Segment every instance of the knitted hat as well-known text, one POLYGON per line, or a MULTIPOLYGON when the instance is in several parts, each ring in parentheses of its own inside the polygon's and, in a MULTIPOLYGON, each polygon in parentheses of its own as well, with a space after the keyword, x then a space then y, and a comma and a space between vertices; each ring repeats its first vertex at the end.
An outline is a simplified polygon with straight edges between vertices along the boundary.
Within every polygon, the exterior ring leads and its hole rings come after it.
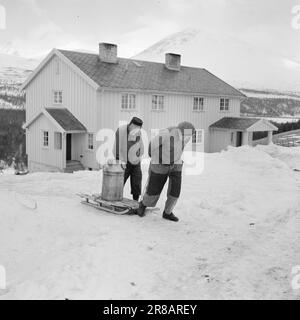
POLYGON ((184 136, 185 130, 187 130, 191 131, 192 135, 194 135, 196 131, 194 125, 192 123, 184 121, 184 122, 179 123, 178 126, 179 129, 182 133, 184 136))
POLYGON ((130 122, 129 124, 134 124, 138 126, 142 127, 143 123, 143 122, 140 118, 136 117, 133 117, 130 122))

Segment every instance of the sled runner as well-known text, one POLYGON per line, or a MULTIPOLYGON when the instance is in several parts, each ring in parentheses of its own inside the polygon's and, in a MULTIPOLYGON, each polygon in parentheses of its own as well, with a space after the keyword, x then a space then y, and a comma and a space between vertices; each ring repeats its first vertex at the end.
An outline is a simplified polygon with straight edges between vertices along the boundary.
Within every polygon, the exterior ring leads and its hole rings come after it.
POLYGON ((26 170, 21 171, 17 170, 15 171, 15 175, 26 175, 30 172, 26 170))
POLYGON ((130 215, 135 214, 136 209, 138 209, 139 205, 140 204, 136 201, 126 198, 124 198, 120 201, 109 201, 102 199, 101 195, 99 194, 95 194, 91 195, 82 193, 79 193, 78 196, 82 198, 82 199, 81 203, 95 208, 101 210, 109 212, 114 214, 121 215, 130 215))

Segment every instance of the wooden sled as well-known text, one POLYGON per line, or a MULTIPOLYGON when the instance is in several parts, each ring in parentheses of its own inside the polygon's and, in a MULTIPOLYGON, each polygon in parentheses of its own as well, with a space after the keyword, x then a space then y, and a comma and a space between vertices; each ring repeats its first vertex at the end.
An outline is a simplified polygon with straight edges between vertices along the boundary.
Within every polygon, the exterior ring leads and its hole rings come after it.
POLYGON ((16 170, 15 175, 26 175, 30 172, 26 170, 22 171, 17 171, 16 170))
POLYGON ((123 200, 119 201, 108 201, 101 198, 101 194, 97 194, 89 195, 90 194, 79 193, 78 196, 82 198, 82 199, 81 203, 95 208, 101 210, 115 214, 120 215, 130 215, 135 214, 135 213, 139 206, 139 202, 127 198, 123 198, 123 200))

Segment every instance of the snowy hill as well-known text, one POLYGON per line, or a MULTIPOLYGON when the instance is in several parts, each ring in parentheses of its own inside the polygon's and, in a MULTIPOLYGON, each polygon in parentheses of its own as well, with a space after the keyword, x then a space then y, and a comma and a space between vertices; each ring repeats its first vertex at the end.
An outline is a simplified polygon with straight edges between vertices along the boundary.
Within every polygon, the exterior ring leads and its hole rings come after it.
MULTIPOLYGON (((161 219, 161 210, 149 210, 144 218, 136 216, 118 216, 81 205, 76 193, 81 191, 92 193, 99 192, 101 188, 101 172, 82 171, 74 174, 54 173, 36 173, 21 177, 7 174, 0 175, 0 262, 7 270, 7 289, 0 291, 0 299, 166 299, 297 299, 297 292, 291 288, 291 269, 300 262, 299 244, 300 240, 299 200, 299 173, 290 170, 300 163, 300 151, 296 149, 272 146, 256 148, 232 148, 227 152, 205 155, 204 170, 201 175, 191 176, 184 174, 182 194, 175 211, 180 219, 179 224, 161 219)), ((143 166, 143 185, 147 178, 147 166, 143 166)), ((158 203, 159 209, 163 207, 165 196, 158 203)), ((125 195, 129 197, 129 184, 125 189, 125 195)))
POLYGON ((36 67, 39 62, 39 60, 33 59, 29 59, 21 57, 16 55, 12 55, 0 53, 0 68, 8 68, 8 67, 20 69, 25 70, 32 70, 36 67))
MULTIPOLYGON (((0 47, 0 54, 0 108, 23 108, 25 101, 24 93, 19 93, 19 87, 31 73, 41 60, 21 57, 14 52, 12 46, 8 44, 5 46, 0 47)), ((241 111, 243 115, 248 115, 277 117, 296 116, 300 115, 300 93, 296 91, 295 92, 289 91, 277 90, 247 89, 250 87, 245 87, 241 90, 249 97, 241 104, 241 111)), ((183 53, 183 63, 190 65, 206 66, 205 59, 207 63, 211 63, 211 70, 216 69, 216 74, 219 75, 217 68, 218 64, 213 61, 218 61, 216 56, 212 57, 205 57, 206 51, 201 50, 201 55, 198 54, 197 42, 204 40, 210 42, 210 36, 206 33, 195 30, 185 30, 160 41, 148 49, 139 54, 138 58, 150 60, 162 61, 165 52, 172 51, 183 53), (200 65, 200 55, 203 63, 200 65)), ((257 88, 258 83, 255 83, 252 88, 257 88)), ((81 49, 77 51, 85 51, 81 49)), ((222 63, 223 67, 226 64, 222 63)), ((230 62, 235 65, 233 61, 230 62)))
POLYGON ((221 29, 217 32, 195 29, 187 29, 169 36, 159 41, 135 56, 136 59, 147 60, 159 62, 163 62, 165 52, 172 52, 182 54, 182 64, 184 65, 205 68, 236 87, 257 88, 261 90, 264 88, 273 88, 282 91, 300 90, 300 79, 299 75, 300 63, 298 68, 296 63, 292 64, 292 62, 278 51, 277 53, 268 51, 267 44, 261 45, 253 43, 253 39, 249 38, 244 34, 242 39, 235 36, 236 35, 224 34, 221 29))
POLYGON ((25 98, 24 94, 19 92, 19 87, 31 73, 38 64, 40 60, 32 59, 27 59, 16 55, 6 54, 0 53, 0 108, 23 108, 24 106, 25 98))
POLYGON ((300 92, 287 92, 275 90, 262 90, 244 89, 240 89, 247 97, 247 99, 243 100, 241 104, 241 115, 256 116, 283 117, 293 117, 300 118, 300 92))

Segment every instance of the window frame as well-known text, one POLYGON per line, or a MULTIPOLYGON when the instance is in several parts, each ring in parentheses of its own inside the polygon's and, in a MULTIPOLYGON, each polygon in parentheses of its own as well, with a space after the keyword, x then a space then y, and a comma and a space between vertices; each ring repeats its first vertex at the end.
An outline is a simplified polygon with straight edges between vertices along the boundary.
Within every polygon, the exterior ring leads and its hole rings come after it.
POLYGON ((62 133, 57 131, 55 131, 53 135, 54 135, 54 149, 57 150, 62 150, 63 146, 62 137, 62 133), (59 144, 60 148, 56 147, 58 146, 57 142, 59 141, 59 144), (59 140, 57 140, 57 137, 59 137, 59 140))
POLYGON ((229 112, 230 110, 230 99, 228 98, 220 98, 219 104, 219 108, 220 112, 229 112))
POLYGON ((230 140, 232 145, 234 144, 234 132, 231 132, 231 136, 230 140))
POLYGON ((198 96, 194 96, 193 99, 193 111, 196 112, 202 112, 206 111, 204 109, 204 97, 198 96), (195 100, 197 100, 197 108, 195 108, 195 100), (202 108, 200 110, 200 101, 202 101, 202 105, 201 103, 202 108))
POLYGON ((49 137, 50 139, 49 131, 47 130, 42 130, 43 135, 42 136, 42 147, 46 149, 49 149, 50 145, 50 141, 49 137), (47 141, 47 145, 45 145, 45 141, 47 141), (47 138, 46 136, 45 134, 47 134, 47 138))
POLYGON ((94 141, 94 133, 88 133, 87 138, 87 148, 89 151, 93 151, 95 150, 94 147, 95 146, 94 141))
POLYGON ((195 134, 192 139, 192 143, 194 144, 198 144, 198 145, 203 143, 204 130, 202 129, 194 129, 196 130, 195 134), (199 137, 198 134, 201 133, 201 139, 199 143, 198 138, 199 137), (196 140, 194 142, 194 138, 195 136, 196 140))
POLYGON ((165 110, 165 96, 161 94, 153 94, 151 100, 151 111, 160 112, 166 111, 165 110), (156 106, 155 108, 153 107, 156 106))
POLYGON ((124 111, 136 111, 136 94, 134 93, 129 93, 125 92, 121 94, 121 110, 124 111), (126 97, 126 99, 123 98, 126 97))
POLYGON ((63 103, 63 91, 61 90, 53 90, 53 104, 56 105, 62 105, 63 103), (58 98, 58 100, 55 99, 58 98))

